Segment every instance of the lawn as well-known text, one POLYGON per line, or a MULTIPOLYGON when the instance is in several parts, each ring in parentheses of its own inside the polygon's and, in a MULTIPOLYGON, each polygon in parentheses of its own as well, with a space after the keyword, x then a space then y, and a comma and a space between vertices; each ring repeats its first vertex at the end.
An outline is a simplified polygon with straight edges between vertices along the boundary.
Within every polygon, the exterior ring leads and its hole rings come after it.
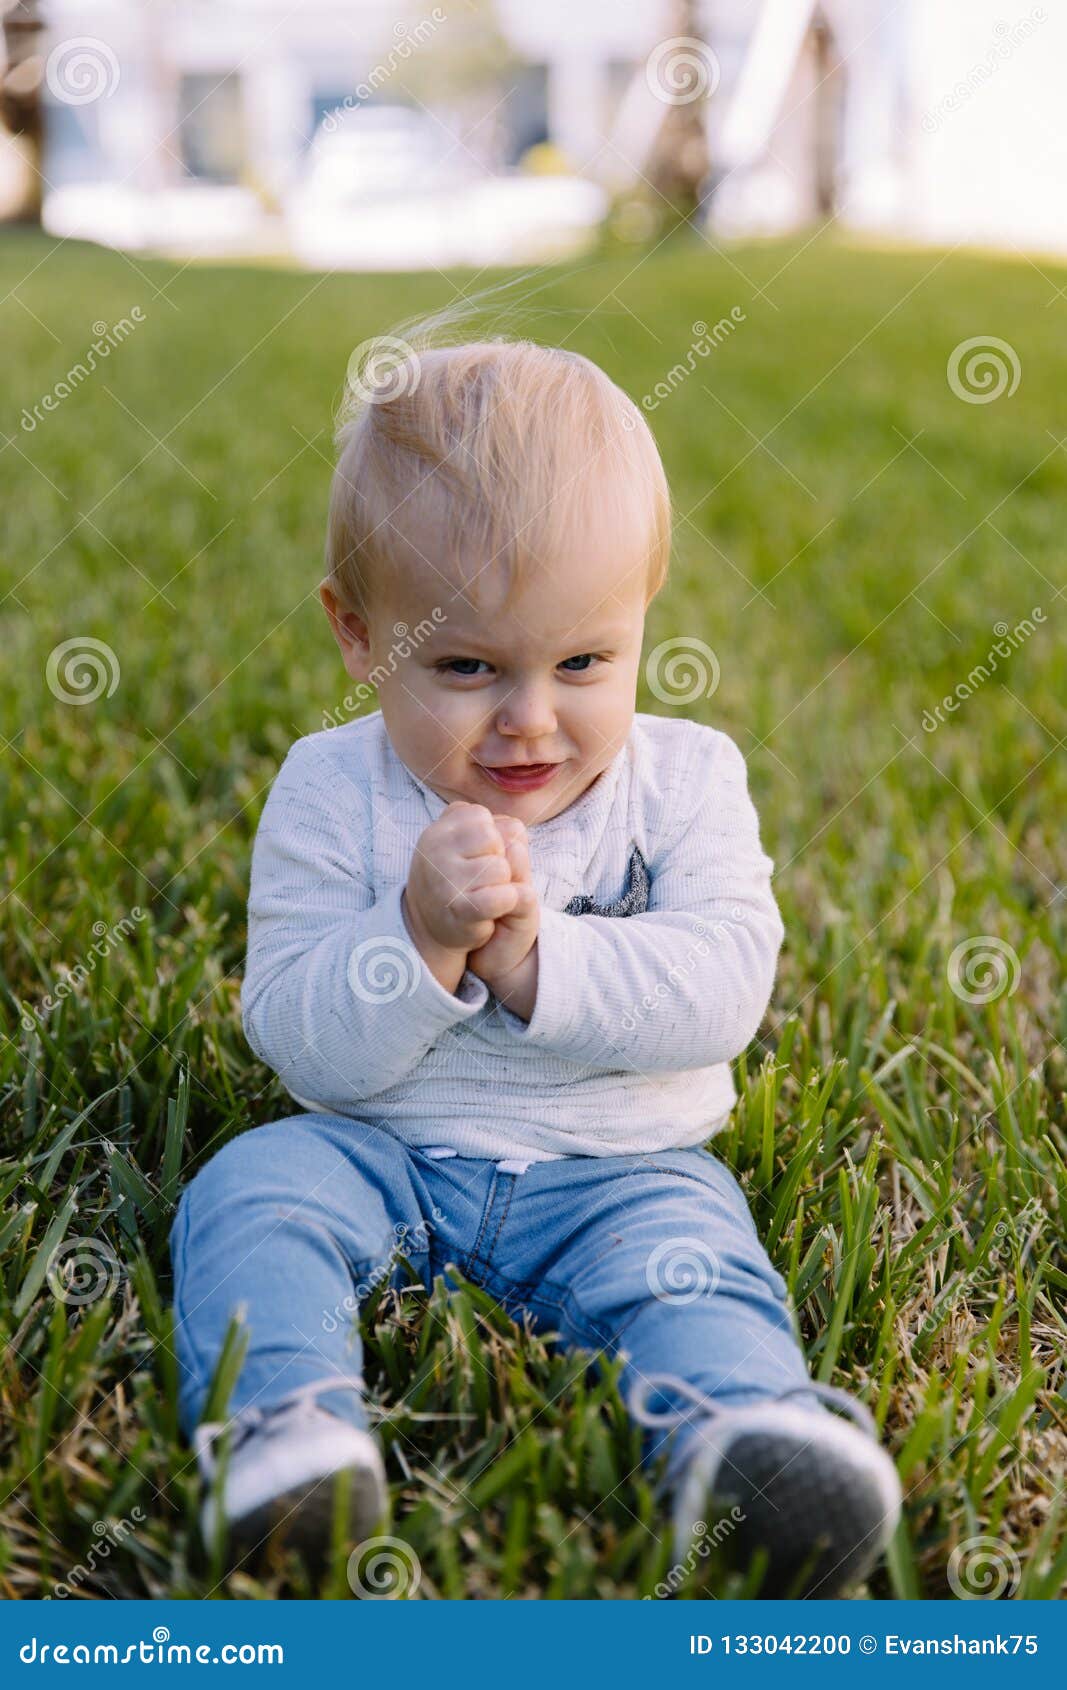
MULTIPOLYGON (((686 704, 643 690, 639 708, 693 715, 731 732, 745 753, 788 934, 761 1039, 736 1066, 743 1098, 715 1147, 736 1169, 793 1296, 817 1376, 861 1393, 882 1424, 906 1490, 906 1517, 869 1596, 1057 1595, 1067 1583, 1065 1302, 1067 954, 1064 561, 1067 275, 1022 260, 862 250, 823 238, 716 253, 680 238, 651 255, 613 252, 513 290, 510 328, 589 353, 649 409, 679 510, 672 580, 649 614, 647 650, 672 637, 703 641, 717 654, 719 688, 686 704), (977 335, 1006 341, 1020 378, 1015 392, 955 392, 947 371, 955 347, 977 335)), ((350 1595, 343 1541, 327 1581, 313 1587, 293 1556, 226 1577, 198 1545, 196 1468, 177 1430, 167 1234, 180 1186, 222 1142, 293 1107, 243 1041, 238 1003, 250 847, 263 798, 289 744, 340 706, 346 682, 317 600, 333 417, 351 348, 411 312, 446 303, 470 277, 332 277, 174 266, 8 234, 0 243, 0 318, 8 391, 3 436, 3 923, 0 1071, 0 1589, 6 1597, 350 1595), (107 333, 116 342, 69 394, 55 385, 107 333), (79 681, 61 645, 100 641, 79 681)), ((447 1296, 381 1286, 363 1312, 369 1380, 393 1487, 390 1532, 419 1563, 422 1597, 645 1597, 669 1576, 672 1548, 614 1383, 513 1325, 474 1286, 447 1296)), ((683 1597, 748 1589, 709 1556, 685 1575, 683 1597)))

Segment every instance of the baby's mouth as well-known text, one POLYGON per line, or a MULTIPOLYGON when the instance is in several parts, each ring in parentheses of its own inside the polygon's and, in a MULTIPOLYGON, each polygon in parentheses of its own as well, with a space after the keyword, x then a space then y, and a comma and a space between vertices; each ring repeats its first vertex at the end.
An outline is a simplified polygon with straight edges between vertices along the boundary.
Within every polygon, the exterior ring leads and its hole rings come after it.
POLYGON ((540 788, 553 779, 562 765, 559 761, 547 763, 521 763, 493 766, 482 764, 477 765, 483 774, 496 785, 505 791, 525 791, 540 788))

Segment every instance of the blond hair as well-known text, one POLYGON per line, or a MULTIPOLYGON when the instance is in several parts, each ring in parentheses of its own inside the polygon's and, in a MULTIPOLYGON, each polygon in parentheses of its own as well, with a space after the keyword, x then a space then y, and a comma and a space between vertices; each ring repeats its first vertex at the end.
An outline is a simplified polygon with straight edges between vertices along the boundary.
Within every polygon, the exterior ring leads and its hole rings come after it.
POLYGON ((647 571, 647 604, 667 579, 671 539, 670 495, 659 453, 642 412, 596 364, 580 354, 520 340, 488 340, 419 349, 404 340, 366 342, 371 354, 349 372, 349 408, 338 434, 339 454, 331 488, 326 550, 327 578, 343 607, 365 616, 375 592, 398 574, 429 568, 476 603, 475 582, 491 566, 504 572, 507 597, 547 559, 574 559, 594 520, 598 540, 618 549, 621 575, 637 567, 647 571))

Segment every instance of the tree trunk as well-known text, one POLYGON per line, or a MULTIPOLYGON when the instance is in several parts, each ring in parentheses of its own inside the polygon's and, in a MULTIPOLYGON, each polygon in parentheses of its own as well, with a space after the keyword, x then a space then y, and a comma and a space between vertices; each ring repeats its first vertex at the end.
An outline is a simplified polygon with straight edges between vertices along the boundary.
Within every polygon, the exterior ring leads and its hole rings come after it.
POLYGON ((665 41, 657 51, 660 56, 651 74, 666 104, 665 115, 649 160, 648 177, 656 191, 669 201, 680 219, 690 219, 700 207, 702 188, 710 169, 706 130, 707 101, 718 79, 718 67, 701 33, 699 0, 673 0, 670 12, 673 48, 665 41))

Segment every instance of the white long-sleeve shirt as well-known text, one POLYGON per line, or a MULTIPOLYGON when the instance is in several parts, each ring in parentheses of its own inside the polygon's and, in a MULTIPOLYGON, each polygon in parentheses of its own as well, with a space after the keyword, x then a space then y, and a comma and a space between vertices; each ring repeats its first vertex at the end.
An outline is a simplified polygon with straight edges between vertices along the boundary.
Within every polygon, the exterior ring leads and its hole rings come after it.
POLYGON ((294 742, 266 801, 253 850, 243 1015, 246 1038, 301 1106, 373 1122, 423 1150, 528 1163, 562 1156, 652 1152, 704 1142, 724 1123, 737 1096, 729 1064, 754 1037, 769 1001, 783 930, 740 751, 727 734, 689 721, 637 714, 625 745, 587 791, 558 816, 529 827, 531 873, 541 903, 536 1004, 528 1024, 503 1007, 469 969, 452 994, 425 967, 404 922, 400 901, 416 842, 447 803, 411 773, 394 752, 378 713, 294 742))

